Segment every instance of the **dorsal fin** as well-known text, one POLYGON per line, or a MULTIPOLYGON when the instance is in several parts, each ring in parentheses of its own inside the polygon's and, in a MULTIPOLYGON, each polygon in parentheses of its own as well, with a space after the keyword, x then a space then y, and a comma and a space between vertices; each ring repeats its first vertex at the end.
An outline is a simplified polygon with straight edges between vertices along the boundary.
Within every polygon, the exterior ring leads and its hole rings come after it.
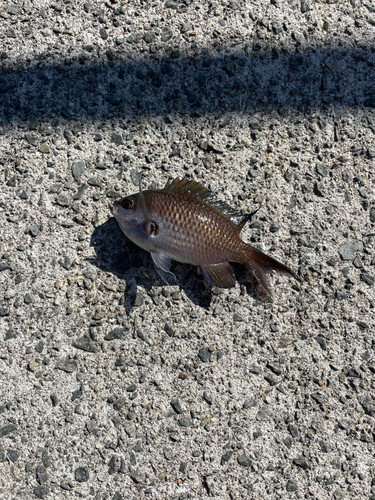
POLYGON ((209 198, 214 196, 212 192, 207 189, 197 182, 192 180, 175 178, 173 181, 168 181, 164 188, 165 191, 183 194, 187 194, 201 201, 205 201, 209 198))
POLYGON ((250 214, 246 214, 231 207, 226 203, 217 199, 215 194, 197 182, 192 180, 175 178, 173 181, 168 181, 164 188, 165 191, 183 194, 186 194, 196 199, 204 202, 223 214, 235 224, 241 230, 248 220, 249 221, 256 212, 256 211, 250 214))
POLYGON ((150 235, 151 231, 151 229, 148 211, 141 186, 141 179, 139 179, 139 188, 138 203, 136 213, 136 219, 139 225, 144 226, 148 234, 150 235))
POLYGON ((209 205, 215 208, 232 221, 241 230, 244 226, 253 216, 259 209, 258 209, 253 212, 249 214, 245 214, 242 212, 232 208, 226 203, 222 201, 214 199, 215 200, 207 202, 209 205))

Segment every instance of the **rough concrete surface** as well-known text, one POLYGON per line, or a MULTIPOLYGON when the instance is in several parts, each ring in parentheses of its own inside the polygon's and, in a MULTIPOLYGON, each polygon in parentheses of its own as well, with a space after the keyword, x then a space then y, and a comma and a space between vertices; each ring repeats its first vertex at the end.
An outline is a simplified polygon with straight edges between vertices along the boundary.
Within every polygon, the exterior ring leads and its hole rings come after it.
POLYGON ((375 411, 374 269, 375 213, 374 194, 375 122, 375 8, 372 1, 220 1, 59 1, 1 1, 0 7, 0 499, 241 499, 375 499, 374 425, 375 411), (236 209, 258 212, 242 233, 243 238, 293 268, 301 280, 271 275, 273 302, 263 303, 240 265, 235 268, 238 284, 233 290, 212 289, 191 266, 174 263, 175 285, 165 286, 155 271, 150 257, 123 236, 109 209, 114 200, 136 191, 140 174, 144 187, 163 187, 168 178, 185 177, 196 179, 236 209))

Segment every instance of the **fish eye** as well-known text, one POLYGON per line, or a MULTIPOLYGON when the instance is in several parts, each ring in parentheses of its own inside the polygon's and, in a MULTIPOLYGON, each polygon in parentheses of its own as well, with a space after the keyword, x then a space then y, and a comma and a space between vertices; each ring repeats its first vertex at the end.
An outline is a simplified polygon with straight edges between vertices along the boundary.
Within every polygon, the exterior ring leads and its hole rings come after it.
POLYGON ((130 199, 125 199, 121 201, 121 207, 127 210, 133 207, 134 203, 134 201, 130 199))

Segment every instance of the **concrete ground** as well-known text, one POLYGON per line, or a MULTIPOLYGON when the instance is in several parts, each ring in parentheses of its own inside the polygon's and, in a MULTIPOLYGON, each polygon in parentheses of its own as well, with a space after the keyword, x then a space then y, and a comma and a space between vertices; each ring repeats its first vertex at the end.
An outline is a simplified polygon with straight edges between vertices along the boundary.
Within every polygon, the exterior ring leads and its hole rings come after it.
POLYGON ((9 499, 241 499, 375 499, 374 430, 375 405, 374 272, 375 206, 374 202, 375 114, 375 9, 371 2, 253 1, 90 1, 70 0, 51 2, 25 0, 0 4, 0 467, 0 498, 9 499), (167 287, 156 273, 149 254, 127 241, 108 209, 116 199, 137 191, 140 174, 144 188, 162 188, 170 177, 193 178, 243 213, 260 209, 241 234, 244 239, 292 268, 301 279, 270 275, 274 301, 263 303, 241 266, 234 267, 239 284, 231 290, 212 289, 192 266, 174 263, 175 284, 167 287))

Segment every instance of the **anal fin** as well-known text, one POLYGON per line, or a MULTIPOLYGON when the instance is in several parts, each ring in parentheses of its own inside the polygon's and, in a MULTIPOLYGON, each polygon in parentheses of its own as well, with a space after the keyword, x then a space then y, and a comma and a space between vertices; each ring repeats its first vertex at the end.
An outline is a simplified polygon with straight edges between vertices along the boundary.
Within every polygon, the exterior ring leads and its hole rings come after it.
POLYGON ((158 273, 168 286, 169 285, 171 284, 168 282, 168 277, 173 276, 175 279, 175 275, 171 272, 170 271, 171 259, 167 255, 159 253, 154 252, 150 252, 153 261, 155 266, 158 273))
POLYGON ((206 279, 210 282, 212 286, 215 286, 223 288, 230 288, 235 286, 236 282, 232 269, 228 262, 223 262, 225 263, 216 264, 208 266, 200 267, 206 279))

